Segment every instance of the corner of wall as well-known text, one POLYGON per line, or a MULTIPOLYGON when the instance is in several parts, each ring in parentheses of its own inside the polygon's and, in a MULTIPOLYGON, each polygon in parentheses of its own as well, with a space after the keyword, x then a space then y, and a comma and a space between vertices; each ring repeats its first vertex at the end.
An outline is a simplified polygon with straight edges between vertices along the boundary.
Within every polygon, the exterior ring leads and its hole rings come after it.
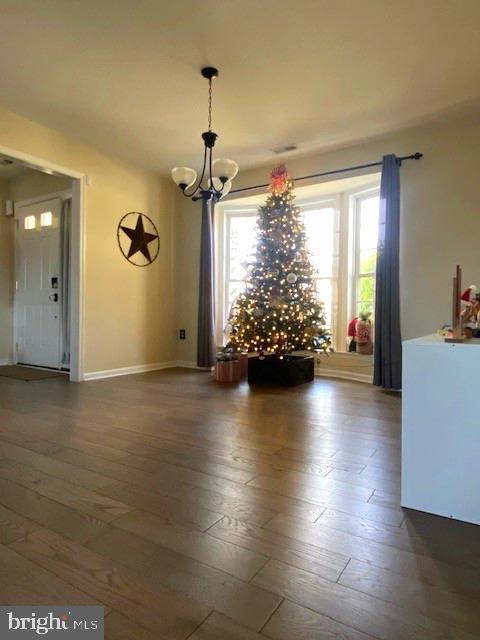
POLYGON ((14 253, 14 218, 5 216, 5 210, 6 200, 10 198, 10 180, 0 179, 0 364, 10 364, 13 360, 13 289, 14 267, 13 259, 14 253))
POLYGON ((175 253, 174 278, 175 284, 175 324, 174 337, 176 348, 176 361, 189 363, 196 362, 197 338, 198 281, 199 277, 201 214, 201 206, 199 202, 193 202, 177 191, 175 195, 174 205, 175 217, 174 241, 175 253), (179 339, 179 329, 184 329, 186 336, 184 340, 179 339))

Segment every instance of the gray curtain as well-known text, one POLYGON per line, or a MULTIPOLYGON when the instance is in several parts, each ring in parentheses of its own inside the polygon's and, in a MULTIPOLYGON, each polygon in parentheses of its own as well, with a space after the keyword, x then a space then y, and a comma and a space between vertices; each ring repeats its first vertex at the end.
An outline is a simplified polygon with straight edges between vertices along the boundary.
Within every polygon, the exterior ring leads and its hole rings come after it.
POLYGON ((215 333, 215 326, 214 263, 214 234, 213 230, 214 210, 214 202, 202 200, 201 246, 200 263, 199 296, 198 319, 197 362, 198 367, 210 367, 214 365, 216 348, 215 333))
POLYGON ((402 375, 402 350, 400 326, 399 257, 400 221, 400 188, 399 163, 395 155, 383 156, 380 195, 380 207, 378 249, 376 275, 375 322, 374 379, 374 384, 385 389, 397 390, 401 389, 402 375))
POLYGON ((71 226, 71 209, 72 201, 70 198, 63 201, 62 206, 62 211, 60 223, 60 238, 61 248, 60 252, 61 268, 60 286, 61 322, 62 353, 61 364, 67 368, 70 364, 70 291, 69 287, 70 281, 70 248, 71 226))

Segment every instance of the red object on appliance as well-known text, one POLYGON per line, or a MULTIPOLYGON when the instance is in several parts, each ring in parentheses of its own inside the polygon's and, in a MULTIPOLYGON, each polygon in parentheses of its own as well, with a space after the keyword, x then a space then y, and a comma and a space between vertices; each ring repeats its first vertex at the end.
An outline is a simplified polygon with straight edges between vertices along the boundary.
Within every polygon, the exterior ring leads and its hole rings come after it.
POLYGON ((472 302, 472 300, 477 292, 477 288, 475 285, 471 285, 462 294, 460 299, 465 302, 470 303, 472 302))
POLYGON ((355 318, 351 320, 348 326, 348 337, 356 337, 356 332, 358 317, 355 317, 355 318))

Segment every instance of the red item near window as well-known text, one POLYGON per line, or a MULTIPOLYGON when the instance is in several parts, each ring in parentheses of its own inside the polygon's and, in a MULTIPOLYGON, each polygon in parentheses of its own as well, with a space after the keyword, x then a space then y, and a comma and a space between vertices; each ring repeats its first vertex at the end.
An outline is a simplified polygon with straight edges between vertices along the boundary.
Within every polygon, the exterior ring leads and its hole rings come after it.
POLYGON ((355 338, 357 334, 357 325, 358 317, 355 317, 355 318, 351 320, 348 326, 348 337, 350 337, 355 338))

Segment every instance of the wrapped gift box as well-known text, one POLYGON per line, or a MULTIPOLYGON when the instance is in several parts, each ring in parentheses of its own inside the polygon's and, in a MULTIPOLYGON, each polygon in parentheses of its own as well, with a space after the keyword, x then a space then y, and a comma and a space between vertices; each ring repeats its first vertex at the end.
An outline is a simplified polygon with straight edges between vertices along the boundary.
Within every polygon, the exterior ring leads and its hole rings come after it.
POLYGON ((219 382, 238 382, 241 378, 241 364, 240 360, 221 360, 216 362, 215 369, 215 379, 219 382))

